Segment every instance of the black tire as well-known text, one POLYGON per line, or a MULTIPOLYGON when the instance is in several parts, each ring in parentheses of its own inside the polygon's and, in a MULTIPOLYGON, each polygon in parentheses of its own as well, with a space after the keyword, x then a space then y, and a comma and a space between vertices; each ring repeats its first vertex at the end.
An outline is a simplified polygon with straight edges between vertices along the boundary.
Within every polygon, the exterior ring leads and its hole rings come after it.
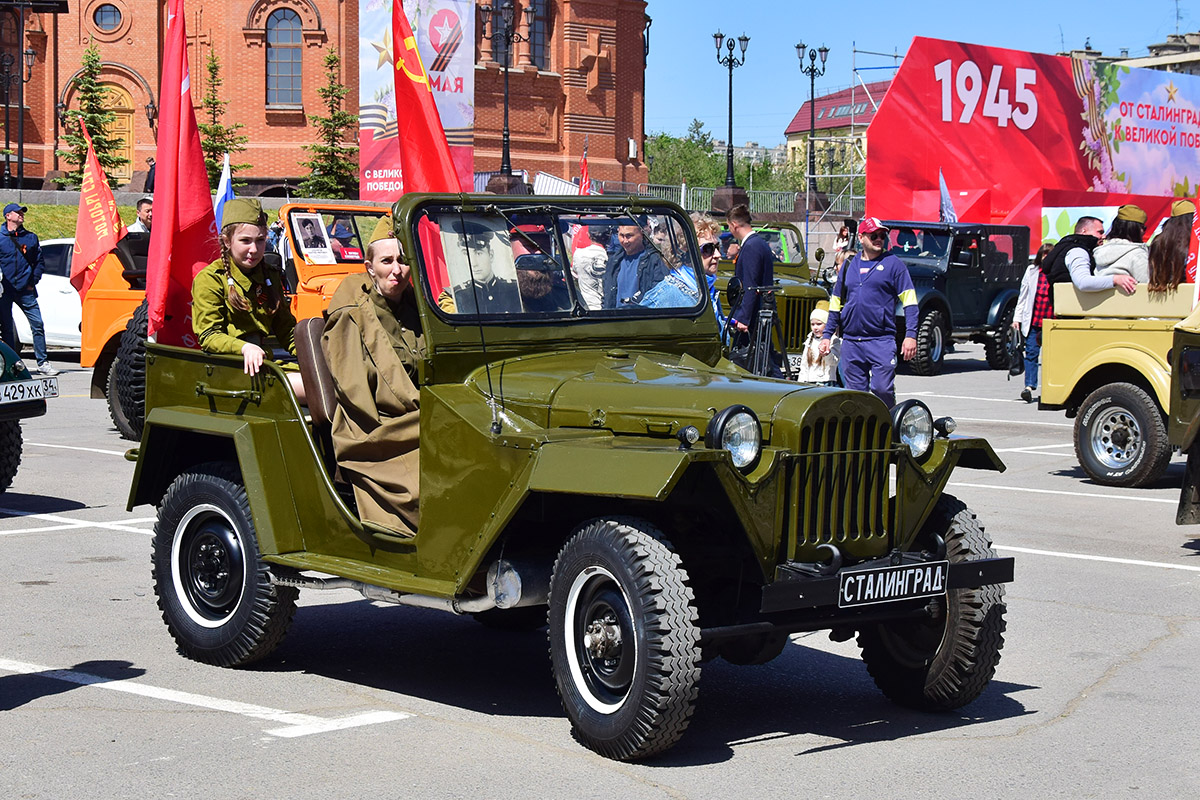
POLYGON ((271 568, 261 560, 248 500, 237 466, 223 461, 199 465, 175 479, 160 503, 152 544, 152 576, 161 614, 182 655, 204 663, 228 667, 244 665, 268 656, 283 640, 295 612, 298 589, 274 585, 270 579, 271 568))
POLYGON ((912 370, 916 375, 929 376, 936 375, 941 372, 949 338, 948 326, 940 309, 930 309, 919 321, 916 340, 916 353, 909 363, 912 370))
POLYGON ((123 438, 136 441, 140 439, 140 435, 133 430, 121 404, 119 392, 115 390, 118 383, 117 375, 119 359, 114 358, 110 364, 107 378, 106 393, 110 416, 114 426, 123 438))
POLYGON ((988 366, 993 369, 1007 369, 1010 365, 1007 345, 1009 332, 1014 318, 1015 306, 1009 305, 1001 316, 998 328, 988 333, 984 340, 985 356, 988 366))
POLYGON ((110 380, 109 392, 110 396, 116 391, 119 405, 127 424, 126 428, 118 427, 124 437, 135 441, 140 440, 145 420, 145 344, 148 326, 148 304, 144 300, 136 309, 121 337, 116 360, 115 387, 110 380))
POLYGON ((543 605, 503 609, 497 608, 475 613, 471 616, 484 627, 496 630, 515 632, 529 632, 544 628, 547 624, 547 607, 543 605))
MULTIPOLYGON (((875 624, 862 629, 857 639, 867 670, 882 693, 899 705, 922 710, 938 711, 958 708, 976 699, 991 681, 1003 646, 1005 604, 1003 583, 975 589, 952 589, 937 602, 941 612, 928 618, 875 624)), ((921 534, 932 542, 932 533, 945 539, 948 559, 954 563, 995 556, 990 541, 968 507, 950 495, 941 496, 921 534)))
POLYGON ((1084 471, 1098 483, 1115 486, 1138 487, 1158 481, 1168 468, 1171 454, 1164 415, 1153 398, 1141 388, 1129 383, 1114 383, 1103 386, 1090 393, 1079 408, 1074 427, 1074 441, 1077 458, 1084 471))
POLYGON ((551 658, 557 689, 577 740, 602 756, 622 760, 643 758, 669 749, 687 728, 698 692, 700 649, 694 597, 679 558, 662 539, 658 531, 644 521, 618 518, 594 520, 581 526, 562 548, 554 566, 550 587, 549 632, 551 658), (607 640, 597 641, 595 635, 603 633, 607 640))
POLYGON ((6 491, 11 485, 18 471, 22 456, 23 440, 21 427, 18 420, 0 421, 0 492, 6 491))

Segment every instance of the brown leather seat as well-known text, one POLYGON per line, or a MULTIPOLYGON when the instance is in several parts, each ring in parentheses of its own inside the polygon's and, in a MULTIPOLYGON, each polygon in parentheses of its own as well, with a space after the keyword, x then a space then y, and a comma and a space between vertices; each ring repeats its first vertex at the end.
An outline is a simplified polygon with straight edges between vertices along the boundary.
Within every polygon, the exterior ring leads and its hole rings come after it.
POLYGON ((319 317, 302 319, 297 323, 295 334, 296 351, 307 399, 307 404, 314 426, 330 426, 336 407, 336 401, 333 380, 322 350, 321 341, 325 321, 319 317))

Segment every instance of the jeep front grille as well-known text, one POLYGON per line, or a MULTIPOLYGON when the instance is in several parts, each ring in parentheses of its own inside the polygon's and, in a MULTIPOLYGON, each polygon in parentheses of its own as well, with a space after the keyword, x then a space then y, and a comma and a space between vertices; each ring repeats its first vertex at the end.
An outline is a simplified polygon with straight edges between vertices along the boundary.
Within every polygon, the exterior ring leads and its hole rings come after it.
POLYGON ((802 353, 804 342, 810 332, 809 319, 811 314, 817 303, 822 298, 816 297, 792 297, 776 294, 776 302, 784 337, 784 347, 790 353, 802 353))
POLYGON ((885 417, 858 414, 851 416, 821 416, 815 419, 806 419, 801 429, 799 451, 789 467, 791 558, 798 558, 798 550, 825 543, 838 544, 886 538, 894 523, 889 484, 889 467, 892 452, 890 420, 885 417))

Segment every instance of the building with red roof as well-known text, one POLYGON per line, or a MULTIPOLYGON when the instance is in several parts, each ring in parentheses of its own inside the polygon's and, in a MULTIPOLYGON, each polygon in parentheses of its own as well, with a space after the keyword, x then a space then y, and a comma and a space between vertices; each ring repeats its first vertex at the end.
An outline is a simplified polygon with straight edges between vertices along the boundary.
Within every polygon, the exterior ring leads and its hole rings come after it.
POLYGON ((815 130, 817 139, 815 150, 818 175, 824 171, 823 166, 827 161, 840 164, 846 162, 850 143, 855 143, 865 156, 866 148, 866 131, 891 82, 891 79, 864 84, 858 84, 816 98, 802 105, 785 131, 788 163, 807 165, 807 150, 810 127, 810 103, 815 102, 815 130), (839 142, 822 142, 825 137, 843 140, 839 142))

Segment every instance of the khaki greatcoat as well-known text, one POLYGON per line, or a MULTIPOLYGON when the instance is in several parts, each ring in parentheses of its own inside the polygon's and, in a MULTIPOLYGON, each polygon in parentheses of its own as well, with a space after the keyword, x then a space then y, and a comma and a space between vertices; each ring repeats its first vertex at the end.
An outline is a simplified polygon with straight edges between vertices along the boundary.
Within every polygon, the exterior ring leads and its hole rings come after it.
POLYGON ((346 277, 331 300, 322 338, 322 347, 334 381, 337 403, 331 434, 337 463, 345 479, 353 486, 361 521, 403 535, 414 535, 419 521, 419 390, 415 383, 417 364, 424 356, 424 340, 411 287, 394 307, 376 291, 369 275, 346 277))

